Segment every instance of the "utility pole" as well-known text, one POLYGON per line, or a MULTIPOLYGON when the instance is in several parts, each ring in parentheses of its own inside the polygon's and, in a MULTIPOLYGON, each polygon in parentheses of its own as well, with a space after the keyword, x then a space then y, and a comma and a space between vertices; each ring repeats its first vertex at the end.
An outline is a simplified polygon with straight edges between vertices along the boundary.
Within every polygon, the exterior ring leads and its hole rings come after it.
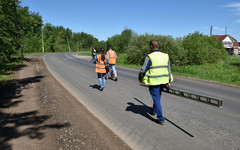
POLYGON ((83 45, 82 36, 81 38, 81 44, 80 42, 81 46, 81 50, 79 51, 82 51, 82 43, 83 45))
POLYGON ((66 36, 68 45, 69 52, 71 52, 70 46, 69 43, 68 36, 66 36))
POLYGON ((81 52, 82 50, 82 40, 81 42, 81 52))
POLYGON ((79 49, 78 40, 78 34, 77 36, 77 53, 79 49))
POLYGON ((42 37, 42 51, 44 54, 44 43, 43 30, 43 23, 41 27, 42 37))
POLYGON ((212 26, 211 24, 210 31, 210 38, 212 35, 212 26))
POLYGON ((227 35, 227 27, 225 27, 225 35, 227 35))

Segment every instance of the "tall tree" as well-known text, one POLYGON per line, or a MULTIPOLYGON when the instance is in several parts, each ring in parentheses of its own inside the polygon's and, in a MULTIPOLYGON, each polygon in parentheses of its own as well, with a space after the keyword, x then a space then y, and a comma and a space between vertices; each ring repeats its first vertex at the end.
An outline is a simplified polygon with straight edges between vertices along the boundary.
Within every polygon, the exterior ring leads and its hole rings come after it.
POLYGON ((34 12, 30 12, 28 7, 23 7, 19 6, 17 10, 19 12, 17 12, 19 23, 18 27, 20 28, 20 33, 19 31, 20 37, 20 42, 22 51, 28 51, 30 50, 36 52, 40 52, 41 48, 41 32, 42 22, 42 18, 39 14, 34 12))
POLYGON ((67 43, 66 35, 65 30, 63 27, 59 27, 62 29, 58 32, 55 43, 54 48, 57 52, 63 52, 68 50, 67 43))
POLYGON ((4 62, 9 62, 12 55, 14 55, 18 52, 16 51, 17 49, 19 44, 18 37, 18 32, 16 26, 17 23, 16 18, 16 8, 19 3, 19 1, 17 0, 0 0, 0 36, 0 59, 1 65, 3 61, 4 62))
POLYGON ((128 47, 128 45, 132 36, 132 30, 128 29, 124 29, 124 31, 122 31, 121 36, 120 43, 120 47, 119 52, 126 52, 126 51, 128 47))
POLYGON ((128 45, 131 39, 133 34, 132 30, 128 29, 124 29, 124 31, 122 31, 120 35, 118 34, 113 36, 109 38, 108 37, 107 43, 108 45, 112 45, 114 50, 117 52, 123 53, 126 52, 127 48, 128 50, 128 45))

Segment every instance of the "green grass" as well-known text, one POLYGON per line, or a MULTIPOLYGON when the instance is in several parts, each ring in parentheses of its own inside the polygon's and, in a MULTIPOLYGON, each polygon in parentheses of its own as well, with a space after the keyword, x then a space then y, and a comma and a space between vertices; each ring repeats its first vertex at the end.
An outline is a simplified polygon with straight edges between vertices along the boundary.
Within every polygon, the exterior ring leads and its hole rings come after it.
POLYGON ((44 52, 46 53, 38 52, 30 52, 28 53, 24 53, 24 56, 27 55, 40 54, 47 54, 52 52, 44 52))
MULTIPOLYGON (((171 68, 173 75, 178 75, 183 76, 196 78, 200 79, 209 80, 222 83, 234 84, 235 85, 240 85, 240 57, 236 56, 229 56, 229 58, 225 61, 219 62, 215 64, 207 64, 195 66, 175 66, 171 67, 171 68)), ((125 63, 127 62, 127 55, 125 54, 118 54, 117 65, 136 69, 140 70, 142 66, 142 65, 129 64, 125 63)))
POLYGON ((236 85, 240 85, 240 57, 236 56, 231 56, 225 61, 219 62, 215 64, 207 64, 195 66, 175 66, 171 68, 172 71, 174 75, 179 75, 184 76, 191 77, 208 80, 214 81, 222 83, 227 83, 236 85))
POLYGON ((15 59, 10 63, 8 63, 2 66, 1 65, 0 76, 0 81, 11 79, 12 79, 13 73, 18 70, 19 70, 19 69, 23 63, 23 60, 19 59, 15 59))
POLYGON ((0 66, 1 70, 0 71, 0 99, 3 91, 7 83, 13 79, 14 79, 14 72, 20 69, 23 64, 23 60, 19 59, 13 59, 11 63, 8 63, 0 66))
POLYGON ((80 56, 92 56, 92 54, 89 50, 89 52, 84 52, 77 54, 80 56))
MULTIPOLYGON (((229 56, 227 60, 228 61, 222 61, 215 64, 207 64, 195 66, 172 66, 171 68, 173 75, 178 75, 182 76, 195 78, 213 81, 223 83, 233 84, 236 85, 240 85, 240 57, 236 56, 229 56)), ((127 56, 126 54, 118 53, 117 66, 122 66, 136 69, 140 70, 142 66, 143 65, 129 64, 127 62, 127 56)), ((89 52, 89 56, 91 56, 91 52, 89 52)))

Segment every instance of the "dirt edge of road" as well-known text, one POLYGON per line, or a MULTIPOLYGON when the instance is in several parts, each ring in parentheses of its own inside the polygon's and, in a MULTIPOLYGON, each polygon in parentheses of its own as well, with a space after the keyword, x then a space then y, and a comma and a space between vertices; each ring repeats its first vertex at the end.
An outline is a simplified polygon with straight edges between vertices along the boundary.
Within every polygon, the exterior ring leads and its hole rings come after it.
POLYGON ((55 79, 47 69, 43 60, 44 54, 36 54, 28 56, 28 60, 24 65, 21 70, 17 71, 15 74, 16 79, 9 84, 8 84, 5 92, 0 102, 0 114, 1 118, 0 125, 0 149, 4 149, 8 150, 13 149, 36 150, 49 149, 47 150, 64 149, 68 150, 75 149, 87 150, 92 149, 102 149, 127 150, 132 149, 95 117, 74 97, 55 79))

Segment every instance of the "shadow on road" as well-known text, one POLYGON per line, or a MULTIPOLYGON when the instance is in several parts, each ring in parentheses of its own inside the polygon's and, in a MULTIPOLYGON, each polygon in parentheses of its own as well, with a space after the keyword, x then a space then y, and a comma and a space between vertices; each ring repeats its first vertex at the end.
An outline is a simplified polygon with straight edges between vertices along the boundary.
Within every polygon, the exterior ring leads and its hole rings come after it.
POLYGON ((14 80, 12 81, 4 88, 5 90, 2 95, 0 99, 0 149, 8 150, 12 149, 12 145, 9 143, 11 140, 19 138, 25 136, 29 137, 29 139, 41 139, 45 136, 44 134, 44 130, 48 128, 52 128, 59 129, 64 127, 68 127, 71 125, 68 123, 64 123, 48 124, 44 123, 52 116, 48 115, 40 115, 38 111, 36 110, 32 111, 28 111, 21 113, 9 113, 2 110, 5 109, 12 107, 16 107, 25 100, 17 100, 17 99, 22 97, 21 92, 22 90, 27 88, 31 88, 31 83, 33 83, 40 82, 43 77, 44 79, 44 76, 37 76, 35 77, 31 77, 19 80, 14 80))
POLYGON ((88 86, 94 88, 92 89, 96 89, 100 90, 100 86, 96 84, 88 86))
MULTIPOLYGON (((155 122, 157 120, 153 118, 149 115, 151 113, 150 110, 151 107, 148 106, 138 99, 134 97, 135 100, 142 104, 143 105, 136 105, 130 102, 126 103, 129 105, 131 105, 126 108, 126 111, 132 111, 134 113, 139 114, 149 119, 150 120, 155 122)), ((165 116, 165 120, 167 121, 174 126, 183 132, 191 137, 195 137, 194 136, 179 126, 167 118, 165 116)))
POLYGON ((6 90, 0 98, 0 108, 7 108, 13 106, 17 106, 18 103, 22 102, 21 100, 12 102, 12 99, 16 99, 22 97, 20 94, 22 90, 22 89, 26 89, 31 88, 28 84, 40 82, 43 77, 44 79, 44 76, 34 76, 36 77, 32 77, 21 79, 19 80, 15 79, 11 81, 7 84, 7 87, 1 88, 1 90, 6 90))
POLYGON ((35 110, 36 111, 32 111, 23 113, 4 113, 0 112, 0 119, 1 117, 0 126, 0 149, 8 150, 13 149, 10 147, 12 147, 9 143, 10 140, 16 139, 24 136, 28 136, 29 139, 40 139, 44 138, 44 134, 43 131, 48 128, 60 129, 61 128, 70 126, 70 124, 69 123, 65 123, 61 124, 60 123, 54 124, 44 124, 45 121, 51 117, 52 116, 44 115, 38 115, 39 112, 35 110), (27 128, 23 130, 20 130, 21 126, 22 128, 23 126, 27 126, 27 128))
POLYGON ((136 114, 139 114, 154 122, 157 121, 149 115, 150 111, 150 107, 149 107, 145 105, 135 105, 134 103, 130 102, 126 103, 129 105, 126 109, 126 111, 130 111, 136 114))

